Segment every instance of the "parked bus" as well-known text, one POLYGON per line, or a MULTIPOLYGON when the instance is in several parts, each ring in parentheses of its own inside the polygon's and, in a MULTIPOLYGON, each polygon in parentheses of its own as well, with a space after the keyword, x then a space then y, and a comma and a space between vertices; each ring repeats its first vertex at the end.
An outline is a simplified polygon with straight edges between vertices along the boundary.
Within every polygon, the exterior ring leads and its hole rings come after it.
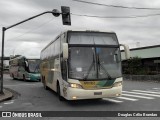
POLYGON ((67 100, 90 99, 98 98, 115 97, 121 96, 122 92, 122 70, 121 59, 120 46, 123 46, 126 54, 126 57, 129 58, 129 49, 127 45, 120 45, 117 38, 116 34, 113 32, 109 32, 87 31, 67 31, 62 33, 47 45, 41 52, 41 61, 40 68, 41 78, 45 89, 49 88, 55 91, 58 95, 60 100, 67 99, 67 100))
POLYGON ((12 58, 11 58, 9 62, 9 70, 10 76, 14 79, 23 79, 24 81, 27 80, 36 81, 40 81, 39 65, 40 61, 39 59, 28 59, 24 56, 20 56, 12 58))

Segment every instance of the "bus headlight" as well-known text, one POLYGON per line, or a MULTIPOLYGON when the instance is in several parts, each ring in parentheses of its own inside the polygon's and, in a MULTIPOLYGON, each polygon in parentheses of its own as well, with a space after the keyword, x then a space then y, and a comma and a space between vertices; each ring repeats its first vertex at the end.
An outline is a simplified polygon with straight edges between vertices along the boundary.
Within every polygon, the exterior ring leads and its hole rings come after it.
POLYGON ((82 86, 79 84, 74 83, 70 83, 69 86, 69 87, 73 88, 77 88, 82 89, 82 86))
POLYGON ((120 82, 115 82, 113 86, 113 87, 117 87, 122 86, 122 81, 120 82))

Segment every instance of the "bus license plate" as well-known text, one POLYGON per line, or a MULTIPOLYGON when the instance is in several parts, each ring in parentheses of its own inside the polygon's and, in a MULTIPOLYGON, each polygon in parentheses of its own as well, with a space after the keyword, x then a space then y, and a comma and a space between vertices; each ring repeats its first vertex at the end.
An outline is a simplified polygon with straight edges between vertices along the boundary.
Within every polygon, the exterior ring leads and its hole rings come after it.
POLYGON ((102 95, 102 92, 94 92, 94 95, 102 95))

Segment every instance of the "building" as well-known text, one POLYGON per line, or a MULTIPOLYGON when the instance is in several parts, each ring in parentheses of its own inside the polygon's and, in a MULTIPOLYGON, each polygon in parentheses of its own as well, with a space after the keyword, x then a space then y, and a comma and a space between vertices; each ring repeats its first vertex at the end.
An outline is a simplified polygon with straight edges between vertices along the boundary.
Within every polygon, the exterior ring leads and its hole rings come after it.
MULTIPOLYGON (((141 58, 141 66, 139 67, 145 67, 146 70, 147 68, 148 72, 149 70, 151 74, 160 74, 160 45, 155 45, 157 46, 149 46, 145 47, 137 48, 130 49, 130 54, 132 58, 135 57, 141 58)), ((126 61, 124 56, 124 52, 122 49, 121 54, 122 58, 123 62, 122 62, 124 67, 128 67, 126 65, 126 61)))

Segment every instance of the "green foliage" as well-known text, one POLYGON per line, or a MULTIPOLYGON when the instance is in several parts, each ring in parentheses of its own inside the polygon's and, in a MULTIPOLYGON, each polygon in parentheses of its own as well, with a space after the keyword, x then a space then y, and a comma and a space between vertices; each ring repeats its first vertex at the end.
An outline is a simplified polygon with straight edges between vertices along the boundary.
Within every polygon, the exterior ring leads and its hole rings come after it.
POLYGON ((137 57, 134 57, 130 58, 127 62, 126 60, 123 64, 123 73, 126 74, 140 75, 144 74, 142 75, 147 74, 147 72, 145 68, 143 67, 141 58, 137 57))

